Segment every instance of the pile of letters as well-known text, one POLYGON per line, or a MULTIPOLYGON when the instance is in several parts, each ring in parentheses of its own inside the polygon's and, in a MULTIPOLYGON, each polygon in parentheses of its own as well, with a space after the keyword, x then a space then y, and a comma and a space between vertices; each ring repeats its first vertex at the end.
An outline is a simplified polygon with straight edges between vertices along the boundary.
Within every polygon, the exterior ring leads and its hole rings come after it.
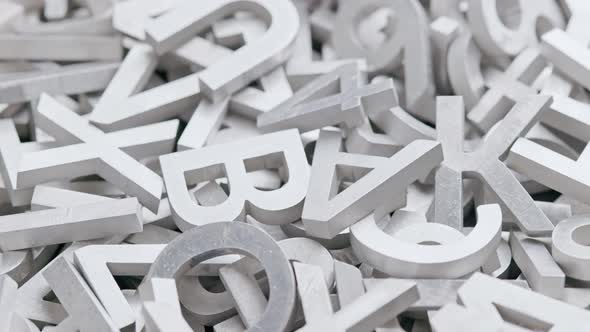
POLYGON ((74 332, 295 331, 462 332, 586 331, 590 329, 590 125, 590 0, 0 0, 0 332, 74 332))

